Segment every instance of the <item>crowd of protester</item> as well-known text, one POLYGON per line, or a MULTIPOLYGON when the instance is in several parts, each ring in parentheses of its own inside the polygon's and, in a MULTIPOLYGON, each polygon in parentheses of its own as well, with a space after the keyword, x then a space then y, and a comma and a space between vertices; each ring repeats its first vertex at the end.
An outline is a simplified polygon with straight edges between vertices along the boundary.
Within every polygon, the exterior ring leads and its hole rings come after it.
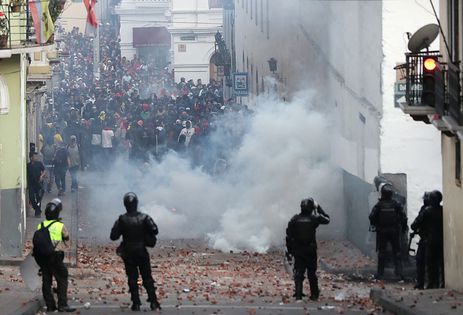
MULTIPOLYGON (((229 101, 224 103, 222 83, 213 79, 206 84, 199 80, 181 78, 180 82, 175 82, 167 65, 161 66, 156 58, 143 58, 135 55, 132 60, 122 57, 117 32, 110 26, 102 26, 100 33, 100 44, 99 69, 94 69, 93 40, 80 33, 77 27, 67 34, 61 29, 59 50, 70 53, 55 68, 55 85, 48 99, 41 133, 43 141, 40 147, 44 163, 50 174, 54 171, 56 184, 61 195, 65 190, 65 169, 69 169, 73 182, 71 189, 77 189, 76 173, 78 169, 87 170, 108 170, 115 159, 120 158, 142 164, 154 160, 161 160, 166 152, 173 150, 182 156, 190 158, 194 165, 205 165, 211 168, 217 159, 222 159, 242 128, 237 126, 252 112, 248 108, 229 101), (217 145, 213 150, 213 156, 204 154, 206 147, 214 140, 217 145), (212 139, 211 134, 221 134, 221 138, 212 139)), ((46 189, 50 191, 53 180, 50 175, 46 189)))

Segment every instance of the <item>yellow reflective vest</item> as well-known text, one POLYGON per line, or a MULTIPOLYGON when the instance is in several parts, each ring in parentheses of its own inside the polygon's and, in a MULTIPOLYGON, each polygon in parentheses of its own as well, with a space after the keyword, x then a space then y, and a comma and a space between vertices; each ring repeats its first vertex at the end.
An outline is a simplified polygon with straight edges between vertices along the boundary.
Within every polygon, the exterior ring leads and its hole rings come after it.
MULTIPOLYGON (((48 228, 50 235, 51 241, 56 245, 58 242, 63 240, 62 237, 62 231, 64 226, 65 225, 61 222, 58 221, 54 223, 48 228)), ((52 222, 57 220, 44 220, 44 221, 38 225, 38 231, 41 227, 43 223, 44 227, 45 227, 49 226, 52 222)))

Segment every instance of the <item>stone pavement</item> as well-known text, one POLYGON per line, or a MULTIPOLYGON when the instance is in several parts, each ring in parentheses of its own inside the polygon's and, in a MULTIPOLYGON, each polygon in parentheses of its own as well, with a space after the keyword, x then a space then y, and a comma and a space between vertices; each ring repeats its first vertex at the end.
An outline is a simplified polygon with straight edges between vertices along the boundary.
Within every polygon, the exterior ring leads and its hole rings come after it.
MULTIPOLYGON (((322 293, 320 301, 315 303, 306 299, 301 303, 295 303, 292 297, 293 286, 291 278, 284 270, 282 253, 276 249, 264 255, 253 253, 224 253, 208 248, 204 240, 180 240, 176 241, 160 240, 156 248, 150 250, 153 272, 164 314, 354 314, 462 314, 462 295, 449 291, 413 291, 410 283, 401 284, 376 282, 367 277, 353 279, 347 275, 330 270, 361 270, 375 266, 373 262, 354 249, 348 242, 332 241, 320 241, 320 264, 330 268, 318 271, 322 293), (374 300, 387 311, 376 305, 369 298, 371 289, 374 300), (424 309, 428 313, 419 313, 424 309)), ((78 195, 69 193, 62 198, 64 209, 62 213, 63 221, 71 229, 72 247, 66 256, 70 266, 69 303, 78 308, 76 314, 130 314, 130 303, 122 261, 114 254, 117 244, 92 237, 89 231, 94 229, 84 210, 80 215, 77 210, 80 202, 82 209, 91 208, 86 202, 86 188, 82 188, 78 195), (90 303, 90 309, 85 309, 85 303, 90 303)), ((18 259, 11 264, 2 266, 0 270, 0 315, 34 315, 41 307, 41 291, 32 292, 25 287, 19 274, 18 259)), ((28 217, 27 237, 29 241, 40 219, 28 217)), ((44 197, 44 203, 56 197, 55 193, 44 197)), ((31 247, 30 242, 25 245, 24 255, 28 253, 31 247)), ((148 311, 146 302, 143 310, 148 311)), ((309 288, 306 282, 305 291, 309 288)))
POLYGON ((463 295, 462 293, 447 289, 429 290, 407 290, 389 289, 373 289, 371 292, 371 297, 376 303, 392 313, 400 315, 432 315, 463 314, 463 295))

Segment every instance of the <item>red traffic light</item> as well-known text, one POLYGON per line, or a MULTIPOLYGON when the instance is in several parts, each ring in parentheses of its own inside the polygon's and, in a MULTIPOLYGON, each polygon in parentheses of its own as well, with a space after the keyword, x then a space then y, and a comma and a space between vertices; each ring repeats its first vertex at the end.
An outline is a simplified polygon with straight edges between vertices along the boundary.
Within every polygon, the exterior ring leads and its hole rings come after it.
POLYGON ((424 69, 428 71, 432 71, 436 70, 438 66, 437 61, 436 59, 432 58, 426 58, 424 61, 423 66, 424 64, 424 69))

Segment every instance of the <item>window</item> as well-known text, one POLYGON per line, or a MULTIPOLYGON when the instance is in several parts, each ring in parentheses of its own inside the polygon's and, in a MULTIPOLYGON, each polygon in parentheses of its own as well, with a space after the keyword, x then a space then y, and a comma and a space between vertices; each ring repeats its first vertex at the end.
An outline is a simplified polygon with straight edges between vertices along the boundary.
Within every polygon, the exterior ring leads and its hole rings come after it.
POLYGON ((6 80, 4 76, 0 74, 0 115, 5 115, 9 113, 10 100, 9 97, 9 91, 8 86, 6 80))
POLYGON ((458 60, 459 56, 459 0, 447 0, 448 8, 448 25, 449 35, 448 33, 449 40, 450 52, 451 56, 449 56, 452 61, 455 62, 458 60))
POLYGON ((188 34, 184 35, 181 35, 180 38, 181 41, 195 41, 196 39, 196 35, 194 34, 188 34))
POLYGON ((455 176, 456 184, 459 186, 461 186, 461 166, 462 168, 461 159, 461 142, 460 140, 456 140, 455 145, 455 176))
POLYGON ((250 0, 250 17, 252 21, 253 18, 253 13, 254 1, 256 0, 250 0))
POLYGON ((252 63, 251 66, 251 77, 249 82, 250 86, 250 91, 254 91, 254 86, 253 82, 254 74, 254 67, 252 63))
POLYGON ((258 24, 258 10, 257 1, 259 0, 255 0, 255 21, 257 27, 258 24))
POLYGON ((269 0, 266 0, 266 17, 267 33, 267 39, 270 39, 270 31, 269 27, 270 29, 269 13, 269 0))
POLYGON ((215 8, 222 8, 223 6, 223 0, 209 0, 209 7, 210 9, 215 8))
POLYGON ((263 8, 263 4, 264 0, 260 0, 260 20, 261 30, 262 34, 264 31, 264 27, 263 12, 264 11, 263 8))
POLYGON ((179 44, 178 47, 178 52, 186 52, 186 44, 179 44))
POLYGON ((257 69, 256 70, 256 85, 255 83, 256 90, 256 94, 258 97, 259 93, 259 73, 257 69))

